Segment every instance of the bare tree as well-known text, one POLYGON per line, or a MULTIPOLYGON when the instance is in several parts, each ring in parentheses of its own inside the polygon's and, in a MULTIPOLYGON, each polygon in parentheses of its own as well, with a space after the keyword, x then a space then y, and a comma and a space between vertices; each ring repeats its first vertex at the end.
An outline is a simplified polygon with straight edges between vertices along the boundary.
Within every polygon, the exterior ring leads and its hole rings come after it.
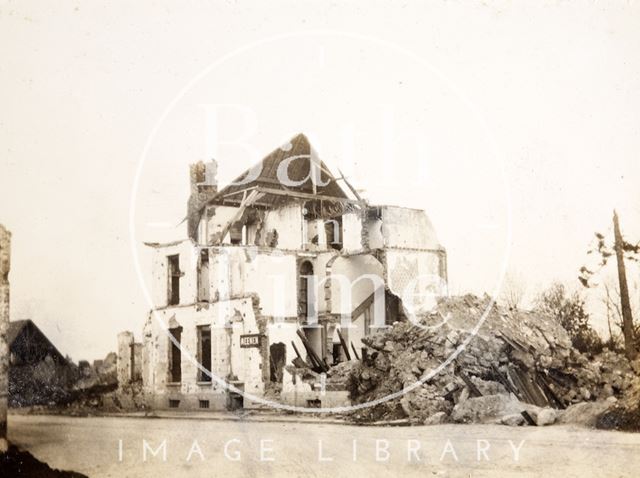
POLYGON ((501 299, 504 305, 513 310, 517 310, 521 305, 527 292, 527 288, 524 279, 520 274, 514 272, 510 272, 505 275, 502 287, 501 294, 501 299))
MULTIPOLYGON (((596 233, 597 243, 597 251, 601 259, 598 270, 591 270, 585 266, 581 266, 579 279, 583 286, 591 287, 590 279, 606 265, 610 257, 616 256, 620 306, 619 311, 621 319, 626 354, 629 360, 633 360, 638 355, 635 337, 635 330, 629 295, 625 264, 625 259, 637 262, 640 251, 640 243, 634 245, 624 240, 620 228, 618 215, 614 209, 613 215, 614 245, 607 245, 604 234, 596 233)), ((589 253, 595 252, 591 249, 589 253)))
MULTIPOLYGON (((622 313, 620 305, 620 292, 616 283, 607 279, 603 284, 604 294, 602 301, 606 308, 607 314, 607 323, 609 331, 609 345, 611 349, 618 349, 618 343, 624 332, 623 326, 622 313)), ((635 298, 631 304, 632 314, 637 317, 640 313, 640 305, 637 299, 638 291, 638 284, 636 280, 631 286, 634 290, 635 298)), ((636 343, 636 350, 640 345, 640 324, 634 324, 634 335, 636 343)))
POLYGON ((617 344, 616 335, 613 334, 612 323, 621 329, 621 320, 617 319, 621 317, 617 303, 614 299, 609 284, 604 283, 605 295, 603 301, 606 307, 607 315, 607 323, 609 335, 609 339, 608 343, 611 349, 617 349, 617 344))
POLYGON ((614 210, 613 220, 614 224, 615 246, 614 246, 616 255, 620 292, 622 320, 623 324, 623 331, 625 342, 625 350, 629 360, 633 360, 637 356, 637 352, 635 344, 633 320, 630 303, 623 251, 623 241, 619 225, 618 214, 614 210))

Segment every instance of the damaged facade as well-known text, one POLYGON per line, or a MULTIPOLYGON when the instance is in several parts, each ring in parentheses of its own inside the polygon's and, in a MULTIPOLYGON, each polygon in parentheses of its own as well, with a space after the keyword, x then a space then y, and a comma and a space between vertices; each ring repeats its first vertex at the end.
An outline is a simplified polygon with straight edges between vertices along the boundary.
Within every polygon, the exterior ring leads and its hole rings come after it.
POLYGON ((142 344, 136 344, 128 331, 118 336, 118 381, 135 381, 140 373, 148 406, 153 408, 216 409, 260 406, 251 396, 302 407, 325 407, 349 404, 349 394, 344 386, 325 386, 317 377, 342 362, 364 358, 370 352, 363 338, 411 313, 422 313, 432 306, 428 301, 446 290, 446 254, 423 210, 368 204, 344 178, 336 178, 319 159, 304 135, 298 135, 220 191, 215 184, 216 163, 192 165, 187 217, 189 236, 186 240, 165 244, 153 243, 152 290, 154 305, 144 327, 142 344))

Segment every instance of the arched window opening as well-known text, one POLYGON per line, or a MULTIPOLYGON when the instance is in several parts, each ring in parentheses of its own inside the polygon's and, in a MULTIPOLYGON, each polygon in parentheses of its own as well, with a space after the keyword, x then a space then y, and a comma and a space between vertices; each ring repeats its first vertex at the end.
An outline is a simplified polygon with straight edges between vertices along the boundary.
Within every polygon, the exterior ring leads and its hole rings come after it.
POLYGON ((309 290, 309 286, 313 285, 312 280, 314 273, 313 265, 308 261, 304 261, 300 266, 299 288, 298 301, 298 315, 302 317, 307 317, 313 315, 314 309, 311 308, 314 307, 313 295, 309 290))

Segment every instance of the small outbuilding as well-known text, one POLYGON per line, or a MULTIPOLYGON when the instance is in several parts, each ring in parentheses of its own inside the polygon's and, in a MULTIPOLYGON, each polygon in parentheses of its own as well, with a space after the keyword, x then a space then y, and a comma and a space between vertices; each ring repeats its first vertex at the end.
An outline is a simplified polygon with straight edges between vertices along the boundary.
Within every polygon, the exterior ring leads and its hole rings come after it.
POLYGON ((7 341, 9 348, 9 406, 18 407, 55 402, 64 397, 76 376, 76 367, 66 359, 37 326, 30 320, 10 321, 7 337, 7 341))

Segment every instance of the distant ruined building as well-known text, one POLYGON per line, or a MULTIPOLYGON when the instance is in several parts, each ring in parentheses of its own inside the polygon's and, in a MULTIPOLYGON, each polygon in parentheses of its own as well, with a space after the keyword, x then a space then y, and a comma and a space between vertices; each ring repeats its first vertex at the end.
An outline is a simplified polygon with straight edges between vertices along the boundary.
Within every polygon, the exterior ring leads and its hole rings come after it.
POLYGON ((64 402, 77 378, 76 368, 52 343, 33 321, 29 319, 9 322, 7 340, 9 351, 9 406, 14 407, 20 407, 64 402))
POLYGON ((447 278, 446 253, 423 210, 370 204, 343 178, 336 178, 319 158, 304 135, 298 135, 220 191, 215 182, 218 165, 198 163, 190 167, 191 189, 187 214, 189 237, 173 243, 147 243, 153 250, 152 291, 154 306, 144 326, 142 343, 135 343, 131 332, 120 333, 118 351, 118 378, 121 385, 140 380, 149 408, 206 409, 256 408, 263 396, 288 405, 319 407, 347 405, 350 399, 346 389, 330 390, 301 377, 297 371, 304 367, 323 373, 342 361, 367 356, 361 338, 412 313, 421 314, 431 307, 428 297, 444 293, 447 278), (409 290, 411 305, 405 302, 409 290))

